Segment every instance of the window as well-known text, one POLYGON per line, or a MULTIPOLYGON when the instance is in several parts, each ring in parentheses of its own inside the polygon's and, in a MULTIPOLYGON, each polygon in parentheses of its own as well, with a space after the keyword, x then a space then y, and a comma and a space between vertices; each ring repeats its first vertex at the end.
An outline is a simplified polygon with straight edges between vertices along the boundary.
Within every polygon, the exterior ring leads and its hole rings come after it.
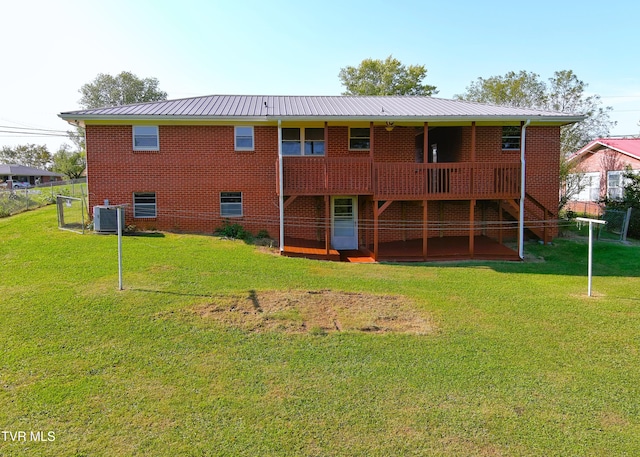
POLYGON ((349 150, 370 150, 370 128, 350 128, 349 139, 349 150))
POLYGON ((134 218, 153 218, 157 217, 156 194, 155 192, 143 192, 139 193, 133 193, 134 218))
POLYGON ((254 151, 254 130, 253 126, 235 126, 235 151, 254 151))
POLYGON ((506 126, 502 128, 502 150, 520 150, 521 136, 521 128, 516 126, 506 126))
POLYGON ((577 201, 598 201, 600 197, 600 176, 599 172, 590 172, 582 174, 579 173, 575 174, 569 174, 567 177, 567 189, 580 189, 580 192, 573 199, 577 201))
POLYGON ((607 195, 609 199, 616 200, 622 200, 624 191, 625 180, 623 174, 625 173, 622 171, 607 171, 607 195))
POLYGON ((133 126, 133 149, 139 151, 159 151, 159 141, 158 126, 133 126))
POLYGON ((282 128, 282 154, 287 156, 298 155, 324 155, 325 151, 324 136, 324 128, 282 128), (304 150, 302 147, 304 144, 304 150))
POLYGON ((223 217, 240 217, 243 215, 242 208, 242 192, 221 192, 220 197, 220 215, 223 217))

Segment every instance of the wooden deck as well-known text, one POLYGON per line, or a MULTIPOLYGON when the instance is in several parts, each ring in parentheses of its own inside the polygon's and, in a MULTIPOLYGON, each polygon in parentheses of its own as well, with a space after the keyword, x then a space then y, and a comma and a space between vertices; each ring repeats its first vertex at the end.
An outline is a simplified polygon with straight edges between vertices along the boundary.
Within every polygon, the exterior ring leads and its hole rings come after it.
MULTIPOLYGON (((490 238, 483 236, 474 236, 474 254, 472 258, 469 253, 469 237, 460 236, 458 237, 439 237, 429 238, 427 248, 427 261, 488 260, 498 260, 515 261, 520 260, 517 251, 490 238)), ((372 252, 365 248, 359 250, 341 251, 330 249, 327 255, 324 242, 291 238, 286 238, 283 255, 293 257, 301 257, 313 259, 365 263, 374 262, 372 252)), ((407 262, 424 262, 425 260, 422 254, 422 239, 380 243, 378 261, 407 262)))
POLYGON ((286 157, 283 160, 283 180, 284 194, 290 196, 315 195, 370 195, 376 200, 454 200, 477 199, 507 199, 518 198, 520 194, 520 163, 496 163, 474 162, 448 163, 379 163, 366 158, 286 157))

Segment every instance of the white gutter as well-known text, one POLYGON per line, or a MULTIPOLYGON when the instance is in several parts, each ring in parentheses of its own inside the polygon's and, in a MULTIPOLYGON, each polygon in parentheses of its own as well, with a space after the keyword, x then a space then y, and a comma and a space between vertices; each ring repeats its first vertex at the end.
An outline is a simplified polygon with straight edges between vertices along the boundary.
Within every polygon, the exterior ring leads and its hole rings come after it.
POLYGON ((522 126, 521 133, 521 181, 519 213, 519 258, 524 261, 524 219, 526 191, 525 181, 526 175, 526 163, 525 159, 526 139, 526 129, 532 120, 528 119, 522 126))
POLYGON ((283 169, 282 140, 282 132, 281 121, 279 118, 278 123, 278 149, 279 183, 278 181, 279 189, 279 224, 280 222, 279 231, 279 246, 281 255, 284 250, 284 198, 283 169))

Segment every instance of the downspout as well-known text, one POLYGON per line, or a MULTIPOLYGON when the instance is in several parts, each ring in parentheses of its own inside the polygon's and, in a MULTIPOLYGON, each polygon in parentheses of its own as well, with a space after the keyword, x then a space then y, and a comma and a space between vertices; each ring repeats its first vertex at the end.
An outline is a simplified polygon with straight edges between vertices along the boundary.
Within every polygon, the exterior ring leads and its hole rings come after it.
POLYGON ((278 151, 279 183, 278 181, 279 189, 279 241, 280 253, 282 254, 284 250, 284 200, 283 169, 282 140, 282 134, 281 121, 279 118, 278 123, 278 151))
POLYGON ((525 182, 526 172, 525 150, 526 148, 526 129, 532 120, 528 119, 522 126, 521 131, 521 180, 519 216, 519 258, 524 261, 524 221, 526 190, 525 182))

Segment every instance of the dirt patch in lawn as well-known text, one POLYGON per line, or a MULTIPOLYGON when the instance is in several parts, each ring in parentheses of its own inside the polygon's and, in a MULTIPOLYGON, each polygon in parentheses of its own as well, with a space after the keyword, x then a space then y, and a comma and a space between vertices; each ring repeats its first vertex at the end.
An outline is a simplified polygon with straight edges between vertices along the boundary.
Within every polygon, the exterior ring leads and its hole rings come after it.
POLYGON ((195 313, 205 319, 211 319, 226 325, 234 326, 250 331, 281 331, 293 333, 312 333, 319 334, 342 331, 355 331, 380 333, 393 332, 417 334, 427 334, 435 332, 435 325, 429 315, 418 310, 406 297, 357 293, 336 292, 329 290, 319 291, 252 291, 242 296, 216 296, 212 302, 194 309, 195 313))

